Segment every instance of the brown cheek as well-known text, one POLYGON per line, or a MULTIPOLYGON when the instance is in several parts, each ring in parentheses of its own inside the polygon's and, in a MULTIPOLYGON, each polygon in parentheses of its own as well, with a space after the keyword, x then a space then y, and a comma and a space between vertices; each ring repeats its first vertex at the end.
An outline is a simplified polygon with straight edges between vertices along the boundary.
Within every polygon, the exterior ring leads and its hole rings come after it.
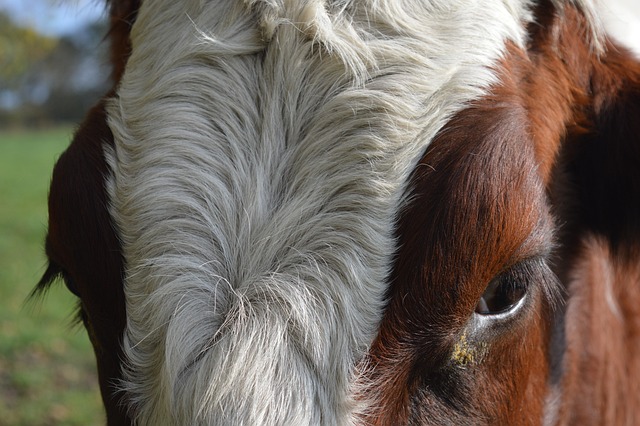
POLYGON ((113 386, 120 376, 121 340, 126 321, 124 295, 122 284, 123 267, 120 246, 107 210, 107 199, 104 184, 108 172, 104 157, 104 143, 112 143, 112 136, 107 126, 103 105, 100 104, 91 111, 77 133, 72 143, 59 160, 54 170, 49 200, 50 223, 49 228, 49 240, 58 262, 73 277, 82 298, 84 320, 96 354, 101 391, 109 419, 114 419, 112 424, 124 424, 125 414, 113 386))
MULTIPOLYGON (((113 144, 113 137, 106 123, 104 101, 113 95, 113 90, 90 111, 75 136, 71 145, 59 160, 54 172, 49 200, 49 240, 57 257, 56 261, 72 274, 82 296, 84 321, 96 355, 101 391, 107 414, 107 422, 111 425, 127 425, 131 423, 126 413, 127 408, 113 388, 121 376, 121 340, 126 322, 124 295, 122 283, 123 267, 120 245, 108 212, 108 203, 104 185, 108 171, 103 154, 105 145, 113 144)), ((130 32, 140 6, 140 0, 121 0, 109 2, 110 28, 108 33, 111 50, 112 77, 115 89, 122 76, 131 50, 130 32)))
MULTIPOLYGON (((489 281, 506 268, 537 253, 534 247, 549 246, 552 225, 547 209, 544 187, 540 178, 533 140, 527 132, 530 125, 525 105, 520 96, 516 78, 504 77, 504 85, 494 88, 490 96, 457 115, 432 143, 412 177, 413 199, 399 220, 397 262, 392 273, 388 307, 370 354, 374 369, 371 380, 378 385, 375 396, 381 408, 371 421, 377 424, 431 424, 429 419, 448 418, 454 423, 467 424, 473 420, 493 424, 526 424, 541 418, 548 374, 548 307, 541 291, 533 295, 527 313, 514 327, 483 341, 464 334, 464 330, 479 298, 489 281)), ((511 73, 514 69, 507 68, 502 72, 511 73)))

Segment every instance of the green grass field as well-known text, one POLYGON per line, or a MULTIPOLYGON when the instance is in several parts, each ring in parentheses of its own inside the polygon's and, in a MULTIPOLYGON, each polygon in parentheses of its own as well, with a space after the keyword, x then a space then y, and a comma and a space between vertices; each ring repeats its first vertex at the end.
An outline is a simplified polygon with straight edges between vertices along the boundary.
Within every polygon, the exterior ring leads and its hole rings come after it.
POLYGON ((72 326, 72 314, 75 303, 74 297, 61 285, 56 285, 42 301, 26 303, 26 298, 44 270, 43 242, 46 229, 46 199, 52 168, 56 159, 69 143, 72 128, 58 128, 45 131, 0 131, 0 425, 14 426, 61 425, 100 425, 105 423, 98 387, 93 354, 87 335, 81 326, 72 326))

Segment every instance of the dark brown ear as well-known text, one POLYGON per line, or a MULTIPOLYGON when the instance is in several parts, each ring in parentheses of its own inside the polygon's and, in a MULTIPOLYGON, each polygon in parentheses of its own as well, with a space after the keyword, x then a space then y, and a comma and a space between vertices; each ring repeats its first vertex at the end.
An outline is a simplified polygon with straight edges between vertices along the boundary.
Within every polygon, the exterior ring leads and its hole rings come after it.
POLYGON ((558 218, 560 247, 557 261, 558 273, 567 290, 564 318, 557 327, 561 351, 554 380, 562 402, 553 409, 559 424, 636 424, 640 419, 640 361, 637 355, 640 345, 640 65, 629 53, 610 44, 605 55, 593 60, 585 105, 580 106, 580 125, 569 131, 563 145, 550 195, 558 218))
POLYGON ((585 113, 587 129, 569 135, 565 144, 561 167, 566 179, 565 183, 572 199, 572 205, 566 218, 574 238, 579 238, 586 233, 592 233, 605 239, 616 253, 621 251, 628 254, 628 250, 640 245, 640 64, 626 52, 610 44, 607 54, 594 64, 590 84, 590 102, 585 113))
POLYGON ((112 77, 116 86, 123 74, 126 63, 131 51, 131 45, 129 36, 131 28, 137 17, 137 14, 142 0, 108 0, 110 24, 109 37, 111 48, 111 53, 112 77))

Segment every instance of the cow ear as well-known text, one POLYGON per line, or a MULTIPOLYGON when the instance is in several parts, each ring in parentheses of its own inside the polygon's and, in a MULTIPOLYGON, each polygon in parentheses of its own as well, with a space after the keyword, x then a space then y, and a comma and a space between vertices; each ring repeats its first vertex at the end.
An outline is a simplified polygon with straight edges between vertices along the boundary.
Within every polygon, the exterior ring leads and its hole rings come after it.
POLYGON ((590 93, 586 94, 584 105, 580 105, 580 125, 568 132, 557 169, 558 184, 552 189, 552 197, 559 216, 560 236, 567 255, 578 252, 582 240, 589 235, 607 242, 610 249, 616 254, 625 255, 640 254, 640 63, 622 49, 610 45, 606 54, 594 60, 590 83, 590 93))
POLYGON ((555 263, 556 272, 565 287, 565 305, 553 330, 552 383, 561 396, 554 408, 557 424, 575 423, 577 419, 588 419, 599 424, 620 424, 637 415, 637 393, 628 391, 636 388, 637 374, 612 372, 640 372, 640 362, 631 348, 640 344, 640 329, 637 318, 640 301, 640 63, 619 49, 609 45, 606 55, 593 59, 588 89, 581 104, 576 106, 579 124, 568 130, 550 187, 550 194, 558 226, 558 251, 555 263), (615 402, 615 409, 599 412, 592 407, 600 407, 604 397, 615 402))

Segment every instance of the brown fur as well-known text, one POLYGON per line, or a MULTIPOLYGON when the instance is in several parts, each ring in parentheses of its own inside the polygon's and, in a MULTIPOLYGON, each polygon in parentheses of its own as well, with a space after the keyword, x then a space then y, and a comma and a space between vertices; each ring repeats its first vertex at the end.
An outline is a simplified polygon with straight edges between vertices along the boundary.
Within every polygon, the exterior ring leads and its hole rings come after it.
MULTIPOLYGON (((121 375, 121 339, 126 321, 124 294, 122 283, 123 269, 120 246, 108 210, 108 203, 104 185, 108 170, 103 154, 105 145, 113 145, 113 137, 106 121, 104 101, 113 96, 113 90, 91 110, 75 134, 73 141, 57 162, 53 174, 49 197, 49 225, 46 243, 46 251, 51 265, 37 287, 42 290, 59 274, 71 281, 81 300, 79 313, 93 345, 97 363, 100 387, 109 425, 130 425, 126 406, 117 390, 117 385, 121 375)), ((139 0, 120 0, 110 2, 110 26, 109 35, 113 83, 115 88, 122 77, 130 51, 129 34, 139 6, 139 0)))
POLYGON ((131 51, 131 47, 129 35, 133 24, 137 16, 137 12, 140 6, 140 0, 108 0, 109 6, 110 28, 109 34, 112 70, 112 77, 116 85, 120 80, 124 71, 127 61, 131 51))
MULTIPOLYGON (((117 383, 121 376, 121 339, 126 321, 124 294, 122 283, 123 269, 120 246, 108 210, 108 203, 104 185, 108 169, 103 155, 104 145, 113 145, 113 137, 107 125, 103 100, 90 111, 74 136, 73 142, 58 161, 54 170, 49 197, 49 227, 46 245, 48 257, 72 280, 81 298, 81 317, 90 337, 96 355, 101 392, 109 425, 130 425, 126 406, 117 390, 117 383)), ((140 4, 139 0, 115 0, 109 2, 110 29, 109 34, 113 85, 117 86, 123 74, 131 49, 129 35, 140 4)), ((108 93, 104 99, 110 98, 114 93, 108 93)))
POLYGON ((562 363, 564 372, 561 384, 562 401, 557 413, 557 425, 634 425, 638 423, 638 408, 640 404, 640 362, 637 356, 640 350, 640 263, 623 261, 611 252, 608 242, 600 237, 585 237, 579 255, 569 276, 568 289, 570 296, 566 312, 566 352, 562 363))
POLYGON ((103 156, 103 144, 113 144, 113 138, 107 125, 103 105, 99 104, 91 110, 70 146, 57 162, 53 174, 49 197, 49 228, 46 243, 46 251, 51 263, 61 269, 65 277, 73 282, 81 299, 81 317, 90 337, 96 355, 101 391, 110 425, 126 424, 124 408, 120 402, 114 386, 120 376, 121 340, 126 320, 122 282, 123 270, 120 248, 109 214, 104 182, 108 169, 103 156))
POLYGON ((531 289, 531 304, 511 328, 498 335, 478 334, 464 337, 464 341, 471 340, 478 359, 462 366, 451 365, 451 356, 467 330, 469 318, 486 286, 493 277, 533 257, 544 256, 550 249, 552 223, 545 203, 544 188, 537 173, 533 145, 528 132, 526 112, 517 98, 517 86, 496 88, 492 95, 454 117, 432 144, 413 176, 414 199, 399 221, 399 254, 392 278, 390 301, 379 336, 371 352, 372 362, 375 366, 374 380, 385 383, 384 392, 379 397, 382 413, 376 420, 377 424, 403 423, 400 419, 412 423, 441 424, 446 417, 448 424, 531 424, 541 417, 545 388, 547 331, 541 314, 550 308, 543 294, 553 292, 552 288, 543 288, 546 280, 552 287, 553 278, 544 276, 550 271, 536 271, 542 288, 531 289))
MULTIPOLYGON (((557 388, 562 397, 557 412, 557 424, 574 424, 597 425, 604 424, 627 425, 637 424, 640 419, 639 388, 640 359, 635 355, 640 344, 640 284, 638 273, 640 261, 640 121, 640 65, 625 51, 609 44, 607 54, 598 61, 591 57, 588 84, 583 89, 588 101, 582 112, 588 123, 587 129, 569 129, 554 176, 556 183, 550 187, 556 210, 562 224, 561 235, 563 244, 558 254, 558 274, 566 284, 568 293, 563 338, 566 352, 560 366, 560 381, 557 388), (610 306, 619 306, 619 312, 613 312, 610 306)), ((571 43, 574 37, 566 33, 566 42, 571 43)))
POLYGON ((640 226, 640 126, 639 65, 624 51, 608 42, 606 54, 599 58, 590 46, 586 21, 577 10, 569 8, 560 13, 544 2, 537 8, 537 24, 531 27, 532 39, 525 53, 512 46, 499 71, 502 83, 491 94, 456 116, 433 142, 412 179, 415 197, 399 221, 400 251, 392 278, 389 306, 369 361, 376 367, 371 379, 378 384, 376 396, 382 408, 369 419, 375 424, 539 424, 545 415, 558 424, 636 424, 640 418, 638 388, 640 361, 634 355, 639 344, 640 289, 638 285, 638 230, 640 226), (554 211, 555 221, 561 225, 555 245, 546 237, 541 242, 555 252, 556 271, 565 283, 567 308, 552 314, 550 300, 541 296, 533 309, 538 313, 511 326, 515 329, 493 338, 480 362, 456 371, 448 368, 448 355, 456 351, 475 302, 491 277, 517 260, 517 249, 528 233, 551 235, 549 210, 554 211), (545 408, 543 404, 549 388, 559 388, 560 400, 545 408), (614 316, 603 293, 605 283, 611 287, 611 298, 621 311, 614 316), (551 327, 556 328, 551 346, 551 327), (591 232, 601 236, 594 241, 591 232))
POLYGON ((557 414, 557 424, 605 424, 626 425, 637 424, 640 419, 639 388, 640 359, 634 356, 640 343, 640 291, 637 266, 640 259, 640 65, 623 49, 608 42, 606 54, 598 58, 584 42, 586 29, 581 17, 573 10, 567 10, 563 21, 555 17, 556 38, 540 44, 533 59, 534 64, 545 63, 545 67, 538 67, 536 90, 531 91, 529 106, 533 119, 548 119, 551 106, 568 99, 572 108, 570 115, 561 115, 567 130, 558 137, 539 139, 537 145, 552 145, 558 159, 548 171, 549 191, 560 228, 556 272, 565 284, 567 303, 559 347, 567 351, 554 354, 559 360, 557 391, 561 394, 561 402, 549 410, 557 414), (611 306, 620 306, 619 316, 611 311, 611 306), (549 82, 554 90, 541 90, 549 82), (536 106, 544 103, 548 105, 537 112, 536 106), (606 288, 611 298, 604 297, 606 288))

